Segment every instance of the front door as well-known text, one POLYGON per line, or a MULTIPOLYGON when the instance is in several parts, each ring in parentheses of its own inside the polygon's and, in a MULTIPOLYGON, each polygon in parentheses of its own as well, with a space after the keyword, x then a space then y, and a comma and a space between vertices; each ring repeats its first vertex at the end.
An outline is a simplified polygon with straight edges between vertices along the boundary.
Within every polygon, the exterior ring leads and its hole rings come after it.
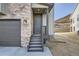
POLYGON ((41 23, 42 19, 41 21, 42 17, 41 15, 34 15, 34 34, 40 34, 41 32, 42 21, 41 23))

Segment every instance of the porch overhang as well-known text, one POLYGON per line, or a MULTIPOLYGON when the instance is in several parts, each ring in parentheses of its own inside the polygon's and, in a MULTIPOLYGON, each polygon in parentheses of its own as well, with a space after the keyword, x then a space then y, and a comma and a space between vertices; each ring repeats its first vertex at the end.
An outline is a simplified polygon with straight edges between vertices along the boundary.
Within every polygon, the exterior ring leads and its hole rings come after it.
POLYGON ((49 7, 41 4, 33 3, 32 6, 32 8, 49 8, 49 7))
POLYGON ((32 6, 33 10, 35 8, 43 8, 44 10, 44 8, 49 10, 49 11, 54 7, 54 3, 33 3, 32 6))
POLYGON ((49 11, 53 8, 54 4, 55 3, 40 3, 38 4, 44 5, 49 7, 49 11))

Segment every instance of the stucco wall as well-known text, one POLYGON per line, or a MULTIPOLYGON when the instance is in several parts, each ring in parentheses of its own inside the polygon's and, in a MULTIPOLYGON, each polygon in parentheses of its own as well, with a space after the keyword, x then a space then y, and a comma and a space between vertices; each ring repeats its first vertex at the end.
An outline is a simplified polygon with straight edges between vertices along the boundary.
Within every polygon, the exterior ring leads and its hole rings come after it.
POLYGON ((48 18, 48 32, 50 36, 54 34, 54 9, 53 7, 49 13, 48 18))
POLYGON ((47 26, 47 14, 43 14, 42 17, 42 26, 47 26))
POLYGON ((8 4, 9 9, 8 10, 7 14, 4 16, 0 16, 0 18, 8 18, 13 19, 13 18, 17 19, 21 19, 21 46, 23 46, 27 47, 28 43, 30 39, 31 33, 32 32, 31 29, 32 27, 31 26, 32 20, 31 22, 32 18, 32 13, 31 4, 29 4, 25 3, 27 4, 22 3, 24 4, 20 3, 19 4, 15 3, 14 4, 12 3, 10 4, 8 4))

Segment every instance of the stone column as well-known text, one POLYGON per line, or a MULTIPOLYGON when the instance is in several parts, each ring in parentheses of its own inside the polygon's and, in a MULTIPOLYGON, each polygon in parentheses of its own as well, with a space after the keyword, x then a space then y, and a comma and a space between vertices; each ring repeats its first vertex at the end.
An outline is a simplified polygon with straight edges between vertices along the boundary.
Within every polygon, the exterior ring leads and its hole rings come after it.
POLYGON ((14 19, 18 18, 21 19, 21 46, 23 47, 27 47, 28 44, 30 40, 31 32, 31 26, 32 20, 31 22, 32 18, 32 13, 30 12, 32 12, 31 8, 32 10, 31 5, 30 3, 24 3, 26 4, 22 3, 17 3, 19 4, 16 3, 14 4, 9 4, 10 6, 9 5, 10 11, 10 16, 11 14, 14 18, 15 15, 16 18, 14 19))

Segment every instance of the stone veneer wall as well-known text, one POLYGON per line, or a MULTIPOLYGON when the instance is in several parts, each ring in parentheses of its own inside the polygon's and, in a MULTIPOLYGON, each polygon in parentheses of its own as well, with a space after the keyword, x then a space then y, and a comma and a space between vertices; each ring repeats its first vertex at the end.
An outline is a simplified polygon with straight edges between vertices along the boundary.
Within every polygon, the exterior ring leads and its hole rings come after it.
POLYGON ((31 4, 27 3, 26 4, 24 3, 17 3, 19 4, 15 3, 10 3, 9 5, 8 3, 8 8, 7 15, 5 16, 0 16, 0 18, 8 18, 13 19, 11 18, 17 19, 21 19, 21 46, 26 47, 27 47, 28 43, 30 39, 31 34, 32 30, 31 32, 32 26, 31 27, 32 21, 32 11, 31 4))

